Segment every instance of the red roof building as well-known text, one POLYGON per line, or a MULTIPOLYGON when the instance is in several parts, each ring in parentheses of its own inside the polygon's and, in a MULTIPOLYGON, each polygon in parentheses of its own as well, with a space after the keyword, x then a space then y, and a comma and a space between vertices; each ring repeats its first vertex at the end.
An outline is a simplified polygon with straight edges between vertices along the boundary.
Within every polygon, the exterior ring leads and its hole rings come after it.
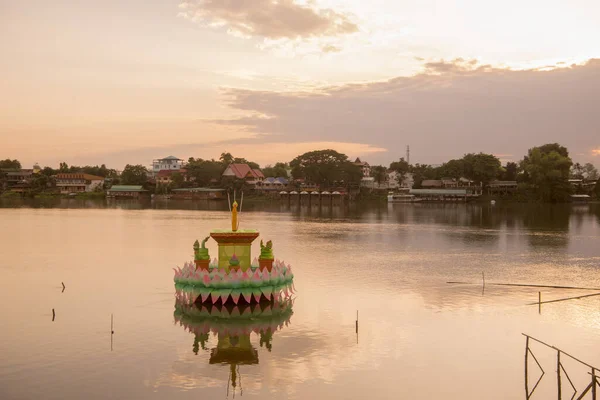
POLYGON ((241 179, 246 180, 247 183, 255 183, 264 180, 264 174, 258 169, 253 169, 247 164, 241 164, 231 163, 222 174, 225 177, 231 177, 237 179, 241 179))

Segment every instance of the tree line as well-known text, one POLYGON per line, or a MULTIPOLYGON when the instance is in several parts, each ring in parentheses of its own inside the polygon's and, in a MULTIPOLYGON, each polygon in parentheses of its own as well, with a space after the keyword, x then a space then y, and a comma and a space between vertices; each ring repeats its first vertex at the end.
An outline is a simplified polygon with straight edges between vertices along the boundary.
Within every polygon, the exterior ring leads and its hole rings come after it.
MULTIPOLYGON (((376 182, 380 183, 385 179, 388 170, 397 171, 400 180, 405 179, 408 173, 412 174, 415 188, 420 188, 424 180, 455 179, 465 178, 485 187, 495 180, 506 181, 516 181, 518 185, 517 195, 524 200, 529 200, 545 202, 567 202, 574 190, 574 186, 570 184, 569 179, 578 179, 589 182, 597 182, 600 177, 598 171, 591 163, 581 164, 572 162, 567 148, 557 143, 553 143, 531 148, 520 162, 508 162, 503 166, 497 157, 491 154, 479 153, 466 154, 462 158, 450 160, 437 167, 425 164, 410 165, 402 158, 398 161, 390 164, 389 169, 381 166, 375 166, 370 170, 376 182)), ((596 184, 594 189, 597 197, 600 197, 600 185, 596 184)))
MULTIPOLYGON (((497 180, 518 182, 518 194, 525 200, 548 202, 568 201, 573 188, 568 179, 579 179, 587 181, 598 181, 599 173, 592 164, 573 163, 567 148, 557 143, 551 143, 529 149, 521 161, 502 164, 495 155, 483 153, 469 153, 458 159, 452 159, 438 166, 423 164, 409 164, 403 157, 387 166, 377 165, 370 167, 370 174, 379 185, 389 180, 389 171, 395 171, 400 183, 412 173, 413 188, 420 188, 424 180, 437 179, 468 179, 484 187, 497 180)), ((261 169, 265 177, 291 177, 294 182, 317 185, 323 189, 334 187, 351 187, 359 185, 363 176, 362 167, 351 161, 348 156, 331 149, 305 152, 289 162, 278 162, 261 169)), ((155 185, 154 190, 158 193, 165 193, 174 188, 197 186, 243 188, 244 183, 222 176, 227 166, 233 163, 247 164, 254 169, 261 168, 258 163, 223 152, 218 160, 189 157, 185 166, 187 177, 178 172, 172 173, 169 186, 155 185)), ((128 164, 120 174, 116 170, 107 168, 104 164, 97 166, 70 166, 63 161, 56 170, 45 166, 30 184, 40 190, 53 185, 53 177, 58 173, 85 173, 108 178, 109 184, 141 185, 151 189, 148 177, 150 173, 145 166, 128 164)), ((0 171, 21 168, 19 160, 0 160, 0 171)), ((600 185, 595 185, 595 190, 600 198, 600 185)), ((4 179, 0 172, 0 180, 4 179)))

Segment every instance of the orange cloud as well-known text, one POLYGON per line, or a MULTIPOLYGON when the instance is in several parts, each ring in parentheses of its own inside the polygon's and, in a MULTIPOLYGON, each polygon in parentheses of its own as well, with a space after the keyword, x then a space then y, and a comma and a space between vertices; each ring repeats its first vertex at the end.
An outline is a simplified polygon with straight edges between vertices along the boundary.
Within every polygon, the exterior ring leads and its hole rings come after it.
POLYGON ((596 156, 600 156, 600 148, 596 148, 598 149, 593 149, 592 152, 593 155, 596 156))
POLYGON ((188 0, 180 3, 181 15, 194 21, 201 21, 212 27, 227 27, 229 32, 241 36, 249 37, 257 36, 269 39, 293 39, 315 37, 332 37, 357 32, 359 27, 345 15, 330 9, 320 9, 295 3, 294 0, 263 0, 241 1, 213 0, 188 0))

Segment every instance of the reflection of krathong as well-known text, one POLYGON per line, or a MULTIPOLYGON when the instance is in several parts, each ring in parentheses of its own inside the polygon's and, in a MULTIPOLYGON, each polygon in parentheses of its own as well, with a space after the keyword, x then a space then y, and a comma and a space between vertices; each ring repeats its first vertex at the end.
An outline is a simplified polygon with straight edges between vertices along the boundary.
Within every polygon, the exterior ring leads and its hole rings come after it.
POLYGON ((251 262, 251 244, 259 236, 259 232, 254 230, 239 230, 238 213, 238 204, 234 200, 232 207, 232 230, 214 230, 200 244, 197 240, 194 244, 194 262, 185 263, 183 267, 174 269, 175 273, 174 279, 177 291, 178 302, 188 304, 199 302, 204 304, 223 305, 230 303, 236 305, 241 301, 248 304, 255 304, 264 301, 276 303, 289 298, 293 293, 293 274, 290 266, 281 261, 274 259, 272 242, 268 241, 265 245, 261 239, 261 252, 260 257, 251 262), (212 237, 218 244, 219 259, 211 260, 206 243, 212 237))
POLYGON ((175 322, 194 335, 193 353, 198 354, 200 349, 207 351, 211 333, 218 338, 217 346, 210 349, 209 364, 224 364, 229 365, 229 376, 227 390, 227 396, 231 386, 234 397, 238 386, 242 395, 242 382, 239 365, 254 365, 259 363, 257 350, 251 344, 251 333, 258 335, 260 347, 264 347, 271 352, 273 334, 288 324, 293 313, 292 309, 293 301, 290 297, 267 300, 263 297, 259 302, 248 302, 242 297, 236 305, 232 301, 212 303, 190 302, 195 295, 185 288, 177 290, 174 317, 175 322))

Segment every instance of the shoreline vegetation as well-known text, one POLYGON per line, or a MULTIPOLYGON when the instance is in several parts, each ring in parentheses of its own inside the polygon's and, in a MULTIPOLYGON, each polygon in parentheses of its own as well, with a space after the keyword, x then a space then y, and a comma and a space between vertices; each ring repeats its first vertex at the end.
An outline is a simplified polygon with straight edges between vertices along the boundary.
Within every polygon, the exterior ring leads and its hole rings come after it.
POLYGON ((167 179, 161 178, 142 165, 126 165, 122 172, 104 166, 70 166, 62 161, 57 169, 35 165, 32 170, 24 170, 17 159, 0 160, 0 199, 23 197, 39 199, 70 196, 79 199, 105 199, 112 185, 125 185, 141 187, 144 196, 139 198, 154 197, 157 201, 175 194, 177 190, 204 188, 223 190, 230 194, 244 192, 246 201, 250 203, 270 202, 279 197, 279 191, 336 191, 347 195, 348 201, 354 203, 386 201, 389 192, 403 192, 435 186, 440 191, 453 188, 467 188, 478 193, 472 200, 477 203, 494 201, 528 203, 567 203, 576 200, 594 201, 600 199, 600 175, 594 165, 574 163, 570 157, 567 148, 557 143, 551 143, 529 149, 521 161, 502 163, 494 154, 470 153, 436 166, 425 164, 410 164, 403 157, 387 166, 379 165, 372 166, 357 159, 353 162, 346 155, 330 149, 311 151, 300 155, 289 162, 279 162, 261 169, 257 163, 225 153, 216 161, 190 157, 180 170, 170 172, 167 179), (267 179, 283 179, 286 184, 268 192, 261 188, 260 181, 228 175, 224 173, 232 164, 244 164, 254 171, 258 170, 267 179), (75 193, 60 193, 71 190, 56 184, 67 174, 78 174, 100 179, 100 185, 88 190, 79 188, 75 193), (511 187, 492 192, 493 187, 511 187))

